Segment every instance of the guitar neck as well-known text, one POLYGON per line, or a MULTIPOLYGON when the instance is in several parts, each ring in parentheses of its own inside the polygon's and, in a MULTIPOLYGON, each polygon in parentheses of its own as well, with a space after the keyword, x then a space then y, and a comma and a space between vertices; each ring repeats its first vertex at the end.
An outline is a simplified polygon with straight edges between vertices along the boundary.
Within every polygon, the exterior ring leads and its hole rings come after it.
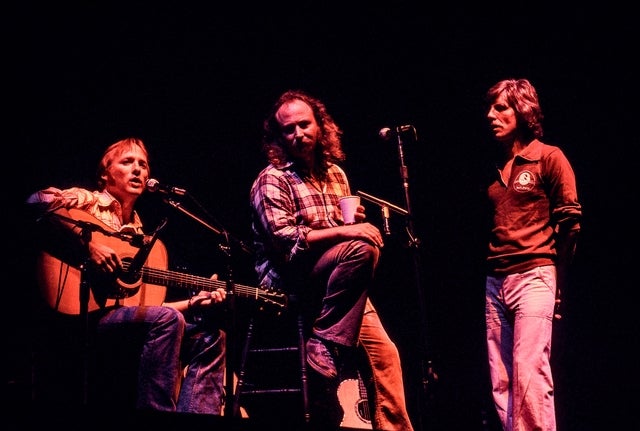
POLYGON ((368 396, 366 387, 364 381, 361 376, 359 370, 357 373, 357 377, 359 389, 360 397, 363 399, 368 399, 368 396))
MULTIPOLYGON (((147 283, 163 285, 174 288, 212 291, 219 288, 226 289, 227 285, 226 281, 219 280, 168 270, 159 269, 147 267, 143 267, 141 272, 143 281, 147 283)), ((253 296, 258 288, 233 283, 233 292, 240 296, 253 296)), ((123 269, 126 271, 129 265, 123 261, 123 269)))
MULTIPOLYGON (((142 280, 146 283, 168 286, 173 288, 188 289, 199 291, 212 291, 219 288, 226 289, 228 283, 224 281, 215 279, 168 270, 148 267, 143 267, 140 272, 142 280)), ((227 290, 227 294, 250 299, 254 299, 267 304, 275 305, 282 308, 286 307, 287 302, 287 298, 285 294, 281 292, 269 291, 262 288, 233 283, 231 291, 227 290)), ((123 261, 123 270, 126 272, 130 266, 129 262, 123 261)))

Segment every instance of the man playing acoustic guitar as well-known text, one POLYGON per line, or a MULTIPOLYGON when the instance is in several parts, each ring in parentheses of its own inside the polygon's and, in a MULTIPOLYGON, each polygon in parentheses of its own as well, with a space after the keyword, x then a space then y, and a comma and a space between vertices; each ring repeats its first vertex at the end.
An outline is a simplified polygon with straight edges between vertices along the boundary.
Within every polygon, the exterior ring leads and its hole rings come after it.
MULTIPOLYGON (((88 304, 89 322, 96 322, 93 343, 97 345, 96 352, 120 357, 119 350, 133 349, 137 370, 135 409, 140 410, 187 412, 220 415, 224 401, 225 335, 223 330, 190 323, 190 317, 193 313, 224 301, 226 296, 224 284, 212 289, 203 288, 189 299, 168 303, 164 302, 167 287, 158 284, 124 283, 113 291, 98 289, 98 283, 93 283, 88 304), (184 365, 188 369, 183 377, 182 372, 184 365)), ((127 138, 108 146, 97 169, 98 191, 91 191, 76 187, 63 190, 52 187, 36 192, 27 199, 28 208, 34 210, 44 249, 44 273, 39 276, 41 286, 45 287, 44 297, 52 308, 65 314, 73 314, 80 309, 78 269, 84 261, 95 279, 117 279, 128 263, 120 252, 124 250, 143 258, 152 266, 161 270, 166 267, 166 250, 160 241, 131 245, 126 238, 143 238, 142 221, 133 206, 144 191, 150 172, 147 149, 141 139, 127 138), (114 236, 96 233, 87 236, 83 224, 76 219, 93 220, 94 226, 105 226, 105 232, 114 231, 114 236)), ((116 396, 101 402, 100 408, 110 409, 109 402, 117 403, 116 396)))

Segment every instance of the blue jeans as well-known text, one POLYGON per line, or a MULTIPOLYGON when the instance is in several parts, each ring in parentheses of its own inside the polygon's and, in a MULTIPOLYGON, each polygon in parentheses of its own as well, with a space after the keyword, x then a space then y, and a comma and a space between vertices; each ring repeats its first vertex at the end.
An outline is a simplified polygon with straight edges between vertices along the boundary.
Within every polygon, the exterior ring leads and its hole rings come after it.
POLYGON ((116 307, 99 320, 97 331, 99 342, 107 342, 105 353, 117 349, 130 349, 137 359, 137 375, 136 408, 143 410, 168 411, 220 415, 224 404, 225 333, 219 329, 185 321, 183 314, 169 307, 153 306, 116 307), (186 371, 183 377, 182 370, 185 366, 186 371))
POLYGON ((225 400, 224 380, 226 349, 226 334, 221 330, 214 328, 206 329, 196 323, 187 323, 186 333, 184 338, 181 357, 183 366, 187 367, 181 386, 177 406, 177 412, 221 415, 225 400))
MULTIPOLYGON (((125 306, 111 310, 99 320, 97 328, 97 342, 105 344, 100 348, 118 350, 129 349, 135 352, 138 360, 136 399, 136 408, 143 410, 176 411, 176 396, 180 381, 180 350, 186 324, 183 314, 173 308, 158 306, 125 306)), ((102 350, 109 353, 114 350, 102 350)), ((123 364, 114 364, 115 367, 123 364)))
POLYGON ((486 304, 485 315, 489 366, 494 403, 504 431, 521 431, 530 430, 555 431, 556 427, 554 401, 554 386, 550 363, 553 315, 555 303, 556 281, 556 270, 554 266, 541 266, 525 272, 500 277, 490 276, 486 277, 486 304))
POLYGON ((313 335, 323 340, 330 341, 343 346, 355 347, 358 341, 369 288, 373 283, 374 273, 379 257, 379 249, 364 241, 355 240, 340 243, 326 250, 316 261, 311 271, 311 277, 325 287, 319 294, 323 295, 319 314, 314 318, 312 329, 313 335))

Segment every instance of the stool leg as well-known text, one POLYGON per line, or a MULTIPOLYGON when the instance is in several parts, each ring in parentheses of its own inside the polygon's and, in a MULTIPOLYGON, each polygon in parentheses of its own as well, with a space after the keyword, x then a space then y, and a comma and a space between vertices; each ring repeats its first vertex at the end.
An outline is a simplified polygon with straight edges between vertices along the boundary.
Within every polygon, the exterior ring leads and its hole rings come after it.
POLYGON ((243 389, 245 381, 246 371, 246 366, 248 354, 249 351, 253 333, 254 322, 254 318, 250 318, 249 322, 242 354, 234 396, 233 417, 240 417, 240 394, 243 389))
POLYGON ((304 334, 304 321, 302 315, 298 314, 297 320, 298 334, 299 357, 300 363, 301 388, 303 404, 304 423, 310 423, 310 410, 309 399, 308 382, 305 339, 304 334))
POLYGON ((297 330, 297 346, 274 347, 274 346, 259 348, 252 347, 253 338, 257 330, 255 316, 249 319, 248 327, 239 366, 237 381, 235 387, 233 413, 233 417, 240 417, 241 400, 242 396, 249 393, 254 395, 259 394, 299 392, 302 398, 303 418, 305 424, 309 426, 311 419, 311 413, 309 393, 308 368, 306 358, 306 348, 303 316, 299 313, 296 320, 297 330), (249 391, 244 388, 247 384, 247 379, 251 380, 255 376, 248 376, 254 372, 247 369, 248 363, 248 357, 253 354, 264 353, 292 352, 297 350, 300 369, 300 386, 295 388, 291 387, 265 387, 255 388, 249 391))

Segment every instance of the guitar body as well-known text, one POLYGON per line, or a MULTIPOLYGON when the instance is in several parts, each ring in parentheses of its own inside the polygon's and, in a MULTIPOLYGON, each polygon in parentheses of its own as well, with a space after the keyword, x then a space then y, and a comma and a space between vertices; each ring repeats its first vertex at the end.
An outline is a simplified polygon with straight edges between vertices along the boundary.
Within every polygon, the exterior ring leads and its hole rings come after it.
POLYGON ((369 406, 365 388, 360 376, 356 379, 346 379, 342 381, 338 387, 337 392, 338 399, 343 410, 343 418, 339 426, 356 429, 372 429, 369 406))
MULTIPOLYGON (((42 251, 38 257, 37 266, 37 282, 41 295, 49 307, 64 314, 79 315, 81 311, 81 299, 82 271, 78 265, 72 265, 46 251, 42 251)), ((89 312, 113 305, 117 302, 122 305, 161 305, 164 301, 166 294, 166 287, 162 285, 151 284, 140 281, 129 285, 117 281, 116 276, 106 279, 93 279, 89 277, 90 294, 88 305, 89 312)), ((113 248, 122 260, 131 260, 140 249, 116 237, 106 235, 100 232, 92 232, 92 239, 113 248)), ((162 241, 156 240, 144 265, 165 270, 168 266, 168 253, 162 241)), ((113 230, 88 213, 75 209, 70 209, 70 215, 77 220, 87 221, 98 225, 108 232, 113 230)))

